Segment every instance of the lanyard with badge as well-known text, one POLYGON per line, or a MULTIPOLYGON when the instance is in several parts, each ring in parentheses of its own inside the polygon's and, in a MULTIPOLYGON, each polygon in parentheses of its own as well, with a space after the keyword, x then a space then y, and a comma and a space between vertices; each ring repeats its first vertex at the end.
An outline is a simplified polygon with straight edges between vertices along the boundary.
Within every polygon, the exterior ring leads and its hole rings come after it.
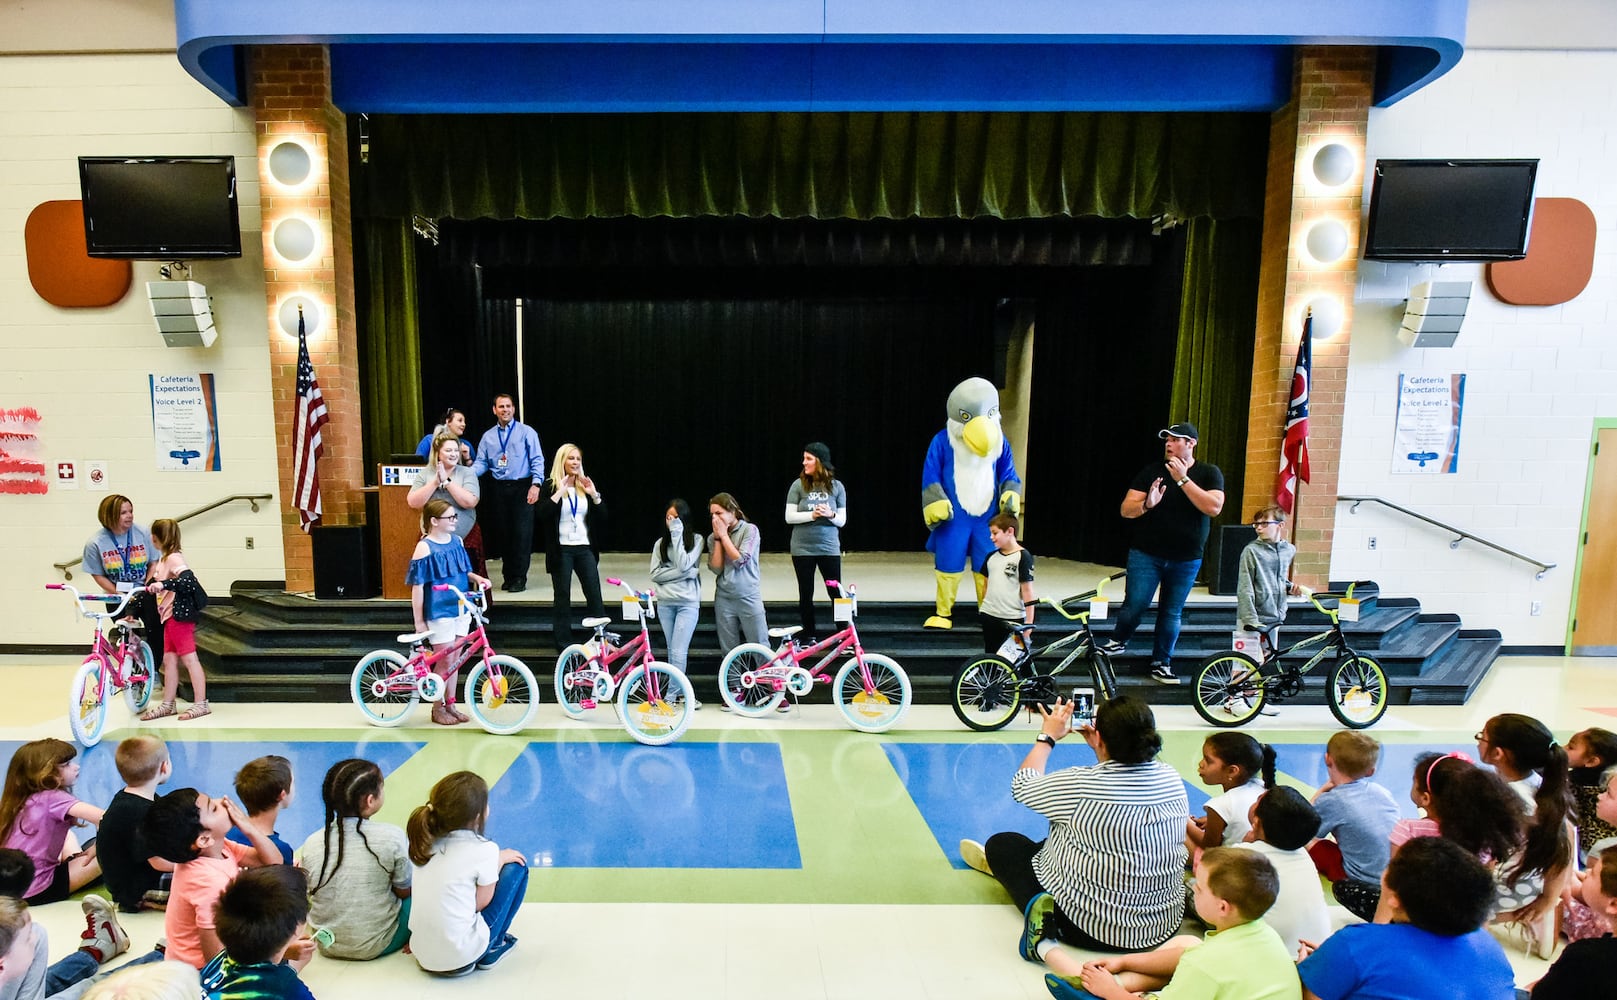
POLYGON ((497 467, 502 470, 508 468, 507 447, 514 426, 514 422, 504 427, 496 427, 496 432, 499 442, 500 453, 497 460, 497 467))
MULTIPOLYGON (((132 572, 130 557, 133 546, 132 529, 126 533, 124 544, 119 546, 115 537, 113 538, 114 546, 119 553, 120 559, 119 577, 129 577, 132 572)), ((132 590, 135 582, 131 579, 120 579, 117 583, 117 588, 120 592, 132 590)))

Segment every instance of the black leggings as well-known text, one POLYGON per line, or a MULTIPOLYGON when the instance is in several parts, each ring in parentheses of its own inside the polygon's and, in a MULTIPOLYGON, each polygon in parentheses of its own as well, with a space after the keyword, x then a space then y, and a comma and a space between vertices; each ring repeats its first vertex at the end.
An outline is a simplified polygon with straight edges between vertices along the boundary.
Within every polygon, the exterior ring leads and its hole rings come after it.
POLYGON ((605 616, 596 553, 587 545, 570 546, 562 545, 552 561, 553 606, 553 625, 554 639, 558 652, 574 642, 571 608, 571 577, 577 575, 585 599, 589 616, 605 616))
MULTIPOLYGON (((984 845, 985 858, 994 878, 1004 886, 1018 910, 1025 911, 1030 900, 1036 895, 1047 890, 1039 881, 1033 869, 1033 858, 1043 846, 1043 841, 1035 842, 1020 833, 1006 832, 992 835, 984 845)), ((1075 924, 1058 906, 1052 912, 1045 926, 1046 934, 1073 946, 1088 950, 1116 953, 1150 950, 1118 947, 1095 939, 1075 924)))
MULTIPOLYGON (((799 615, 804 637, 820 637, 815 624, 814 589, 814 576, 817 569, 824 581, 840 581, 841 571, 841 555, 793 555, 792 560, 797 579, 799 615)), ((827 584, 826 593, 833 599, 841 596, 827 584)))

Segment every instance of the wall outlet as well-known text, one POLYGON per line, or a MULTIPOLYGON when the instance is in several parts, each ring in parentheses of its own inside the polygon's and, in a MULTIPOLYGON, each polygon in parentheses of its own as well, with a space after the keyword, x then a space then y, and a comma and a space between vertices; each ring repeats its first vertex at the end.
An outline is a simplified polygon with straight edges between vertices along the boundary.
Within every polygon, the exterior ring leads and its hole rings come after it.
POLYGON ((253 550, 255 545, 254 538, 250 536, 245 537, 245 548, 248 550, 253 550))
POLYGON ((1377 547, 1377 538, 1374 536, 1368 536, 1368 548, 1374 551, 1377 547))
POLYGON ((1530 616, 1540 616, 1542 613, 1542 601, 1535 600, 1530 602, 1530 616))

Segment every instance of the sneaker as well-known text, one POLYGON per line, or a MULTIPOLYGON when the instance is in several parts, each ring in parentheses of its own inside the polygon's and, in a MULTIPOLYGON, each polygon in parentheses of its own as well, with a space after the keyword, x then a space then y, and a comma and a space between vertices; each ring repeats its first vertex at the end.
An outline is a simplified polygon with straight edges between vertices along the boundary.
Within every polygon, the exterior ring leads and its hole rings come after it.
POLYGON ((1153 662, 1150 666, 1149 676, 1152 680, 1165 685, 1177 685, 1181 682, 1172 671, 1169 665, 1159 662, 1153 662))
POLYGON ((1123 654, 1125 650, 1125 644, 1109 638, 1105 639, 1097 639, 1095 643, 1096 648, 1102 652, 1110 656, 1115 656, 1123 654))
POLYGON ((691 708, 694 711, 700 711, 703 707, 703 703, 698 699, 692 699, 691 708))
MULTIPOLYGON (((1242 694, 1230 698, 1224 705, 1225 712, 1233 717, 1248 714, 1253 708, 1253 696, 1249 694, 1242 694)), ((1271 707, 1266 701, 1257 711, 1261 716, 1270 717, 1278 716, 1278 709, 1271 707)))
POLYGON ((969 868, 983 874, 992 876, 992 872, 987 862, 984 847, 981 843, 968 839, 964 839, 959 842, 959 852, 962 859, 969 868))
POLYGON ((775 711, 781 714, 786 714, 791 712, 793 708, 792 701, 788 698, 783 698, 775 711))
POLYGON ((1081 977, 1065 977, 1059 976, 1054 973, 1047 973, 1044 978, 1045 985, 1050 994, 1058 1000, 1090 1000, 1094 995, 1082 989, 1081 977))
POLYGON ((86 919, 86 929, 81 935, 80 949, 89 953, 103 964, 127 951, 129 947, 129 937, 118 922, 113 905, 107 898, 92 893, 81 900, 81 907, 86 919))
POLYGON ((1050 936, 1046 931, 1046 926, 1056 907, 1056 901, 1049 892, 1042 892, 1035 895, 1029 902, 1024 911, 1024 928, 1018 943, 1019 954, 1024 960, 1036 963, 1041 961, 1036 950, 1038 944, 1050 936))
POLYGON ((507 933, 498 945, 491 946, 485 954, 475 964, 476 969, 485 970, 493 966, 516 944, 518 939, 513 935, 507 933))

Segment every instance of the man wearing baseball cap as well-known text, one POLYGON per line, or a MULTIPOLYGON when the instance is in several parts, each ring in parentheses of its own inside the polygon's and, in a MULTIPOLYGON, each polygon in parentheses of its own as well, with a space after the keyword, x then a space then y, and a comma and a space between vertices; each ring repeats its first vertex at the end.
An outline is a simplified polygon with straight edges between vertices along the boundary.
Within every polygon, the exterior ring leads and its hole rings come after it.
POLYGON ((1170 664, 1181 626, 1183 607, 1199 570, 1212 516, 1219 514, 1225 501, 1223 476, 1217 467, 1193 458, 1199 432, 1193 423, 1180 422, 1158 432, 1164 443, 1163 461, 1149 464, 1134 478, 1120 508, 1124 518, 1138 521, 1127 559, 1125 595, 1111 638, 1098 644, 1108 654, 1121 654, 1160 585, 1161 591, 1156 619, 1150 677, 1163 684, 1178 684, 1170 664))

